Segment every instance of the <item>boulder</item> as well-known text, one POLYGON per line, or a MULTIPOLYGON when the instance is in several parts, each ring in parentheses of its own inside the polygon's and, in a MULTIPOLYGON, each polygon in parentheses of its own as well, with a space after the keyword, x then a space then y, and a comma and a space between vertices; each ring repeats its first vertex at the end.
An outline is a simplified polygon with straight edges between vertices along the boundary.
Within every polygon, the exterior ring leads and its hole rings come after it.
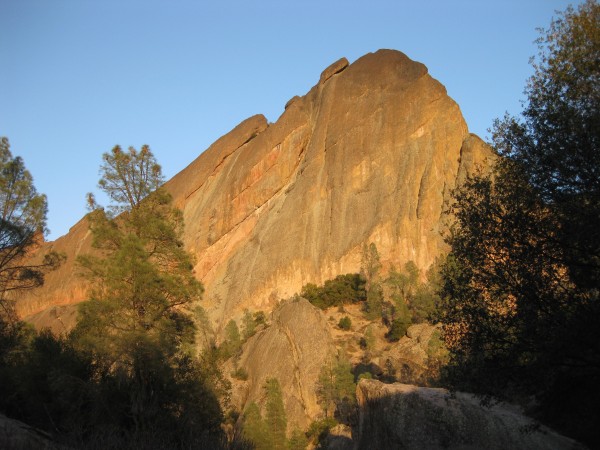
POLYGON ((398 383, 384 384, 378 381, 362 379, 357 386, 357 398, 359 406, 359 421, 355 449, 386 449, 398 448, 412 450, 461 449, 518 450, 583 449, 578 443, 545 427, 537 425, 512 405, 500 404, 485 408, 474 395, 463 393, 451 393, 444 389, 427 388, 398 383))
POLYGON ((37 429, 17 420, 11 419, 0 413, 0 448, 8 450, 37 449, 42 450, 66 450, 67 448, 54 442, 49 434, 41 430, 37 429))
POLYGON ((313 419, 321 413, 321 409, 317 402, 316 393, 316 385, 321 368, 331 356, 336 354, 335 347, 322 311, 314 307, 306 299, 296 298, 285 302, 274 311, 270 319, 270 326, 256 334, 247 341, 237 363, 238 367, 244 368, 248 374, 248 380, 242 383, 236 382, 232 402, 241 412, 252 402, 262 405, 265 399, 264 388, 267 379, 276 377, 281 387, 288 424, 288 430, 298 429, 305 430, 313 419))

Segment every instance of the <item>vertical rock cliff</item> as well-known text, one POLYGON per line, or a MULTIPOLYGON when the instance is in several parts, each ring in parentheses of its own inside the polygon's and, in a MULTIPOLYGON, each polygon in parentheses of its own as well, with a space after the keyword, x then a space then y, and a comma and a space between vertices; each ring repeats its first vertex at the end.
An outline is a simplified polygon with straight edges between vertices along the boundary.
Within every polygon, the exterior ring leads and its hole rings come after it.
MULTIPOLYGON (((362 245, 374 241, 384 262, 399 265, 411 259, 424 269, 446 249, 440 232, 444 230, 444 203, 451 189, 478 165, 487 166, 492 154, 479 138, 470 134, 457 104, 448 96, 444 87, 429 75, 425 66, 396 51, 383 50, 363 56, 351 65, 343 58, 322 72, 319 82, 305 96, 291 98, 280 118, 271 125, 260 115, 247 119, 215 143, 165 185, 185 215, 185 246, 197 256, 196 273, 206 286, 205 305, 218 330, 230 318, 239 316, 244 308, 270 310, 279 300, 295 293, 307 282, 319 283, 336 275, 359 271, 362 245)), ((74 303, 85 299, 85 287, 74 274, 73 260, 80 251, 89 251, 90 241, 84 220, 67 235, 48 245, 67 254, 69 263, 48 277, 44 288, 20 297, 18 307, 23 316, 36 313, 51 305, 74 303)))

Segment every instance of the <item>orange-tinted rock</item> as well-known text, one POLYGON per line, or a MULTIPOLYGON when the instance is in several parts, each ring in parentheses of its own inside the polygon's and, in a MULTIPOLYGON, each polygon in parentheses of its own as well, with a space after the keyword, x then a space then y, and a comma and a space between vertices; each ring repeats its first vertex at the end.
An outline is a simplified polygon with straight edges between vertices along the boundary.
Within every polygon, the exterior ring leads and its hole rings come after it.
POLYGON ((322 72, 320 77, 319 84, 321 84, 325 82, 334 75, 344 70, 349 64, 348 60, 344 57, 332 64, 328 67, 322 72))
MULTIPOLYGON (((424 269, 446 249, 442 238, 444 202, 453 186, 478 164, 486 165, 491 153, 478 137, 470 135, 459 108, 440 83, 429 76, 425 66, 396 51, 384 50, 364 56, 349 66, 342 59, 324 71, 320 82, 303 97, 292 100, 276 123, 268 125, 264 116, 252 116, 220 139, 166 185, 185 215, 185 246, 197 256, 196 273, 206 286, 205 304, 218 329, 232 317, 239 317, 243 308, 270 310, 278 301, 299 291, 306 282, 320 283, 339 274, 359 271, 363 243, 375 242, 384 263, 399 266, 411 260, 424 269)), ((31 314, 53 304, 74 303, 85 299, 85 290, 73 267, 74 256, 91 246, 85 223, 78 223, 67 236, 47 245, 66 252, 69 259, 63 268, 48 277, 45 288, 21 296, 18 307, 22 314, 31 314)))
POLYGON ((263 407, 265 398, 264 389, 267 379, 276 378, 279 382, 282 390, 289 430, 296 428, 303 430, 308 428, 311 421, 321 413, 321 408, 317 401, 317 383, 321 368, 335 357, 336 350, 323 312, 312 305, 305 299, 298 298, 284 302, 270 317, 270 326, 251 337, 245 344, 236 365, 247 371, 248 379, 233 391, 232 402, 239 411, 244 411, 250 403, 255 402, 263 407))

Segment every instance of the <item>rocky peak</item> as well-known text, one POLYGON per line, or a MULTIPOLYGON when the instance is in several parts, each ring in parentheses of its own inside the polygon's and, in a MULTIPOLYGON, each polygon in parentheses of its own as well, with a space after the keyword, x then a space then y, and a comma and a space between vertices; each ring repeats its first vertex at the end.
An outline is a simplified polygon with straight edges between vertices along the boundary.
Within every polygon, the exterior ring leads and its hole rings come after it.
MULTIPOLYGON (((412 259, 423 270, 446 249, 440 233, 444 229, 443 210, 449 191, 479 164, 486 165, 492 153, 478 138, 470 135, 457 103, 447 96, 446 89, 429 75, 425 66, 396 51, 384 50, 366 55, 351 64, 342 58, 324 71, 318 84, 304 96, 292 98, 278 121, 269 125, 262 115, 249 118, 217 141, 166 184, 185 219, 184 246, 196 256, 195 273, 206 285, 205 306, 218 328, 247 308, 269 310, 309 282, 318 284, 339 274, 359 271, 362 245, 375 242, 384 263, 399 266, 412 259)), ((84 220, 55 242, 43 245, 66 253, 69 261, 59 270, 49 275, 43 288, 21 295, 17 306, 23 315, 36 313, 51 305, 75 303, 86 299, 86 289, 72 264, 79 253, 90 250, 90 237, 84 220)))

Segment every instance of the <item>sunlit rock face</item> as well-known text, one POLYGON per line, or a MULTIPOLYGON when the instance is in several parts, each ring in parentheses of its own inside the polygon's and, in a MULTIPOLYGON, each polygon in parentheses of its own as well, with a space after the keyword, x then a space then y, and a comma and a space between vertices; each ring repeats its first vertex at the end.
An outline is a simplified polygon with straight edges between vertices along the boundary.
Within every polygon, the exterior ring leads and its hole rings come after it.
MULTIPOLYGON (((443 212, 451 189, 478 166, 488 166, 492 153, 477 136, 470 135, 459 108, 440 83, 429 76, 425 66, 396 51, 380 50, 350 64, 342 58, 324 71, 317 84, 304 96, 291 98, 279 120, 269 125, 262 115, 249 118, 220 139, 166 184, 185 216, 185 247, 196 255, 196 276, 206 284, 205 305, 218 332, 230 318, 239 318, 244 308, 269 311, 281 300, 299 291, 306 282, 320 283, 339 274, 359 271, 363 244, 375 242, 385 266, 394 263, 397 267, 411 260, 424 270, 446 249, 441 233, 448 224, 443 212)), ((84 220, 67 235, 45 246, 67 253, 68 263, 48 277, 44 288, 20 296, 18 307, 24 317, 53 305, 75 303, 85 299, 85 288, 73 265, 76 255, 90 250, 90 237, 84 220)))
MULTIPOLYGON (((270 325, 252 337, 245 343, 235 365, 244 368, 248 375, 247 380, 241 381, 233 379, 232 402, 238 410, 244 411, 250 403, 254 402, 264 408, 265 398, 264 386, 269 378, 276 378, 281 386, 288 424, 288 431, 295 429, 306 430, 313 419, 321 414, 322 410, 317 400, 317 386, 319 375, 323 367, 333 361, 337 352, 323 312, 301 297, 283 302, 273 313, 269 320, 270 325)), ((233 369, 233 360, 226 369, 233 369)))

